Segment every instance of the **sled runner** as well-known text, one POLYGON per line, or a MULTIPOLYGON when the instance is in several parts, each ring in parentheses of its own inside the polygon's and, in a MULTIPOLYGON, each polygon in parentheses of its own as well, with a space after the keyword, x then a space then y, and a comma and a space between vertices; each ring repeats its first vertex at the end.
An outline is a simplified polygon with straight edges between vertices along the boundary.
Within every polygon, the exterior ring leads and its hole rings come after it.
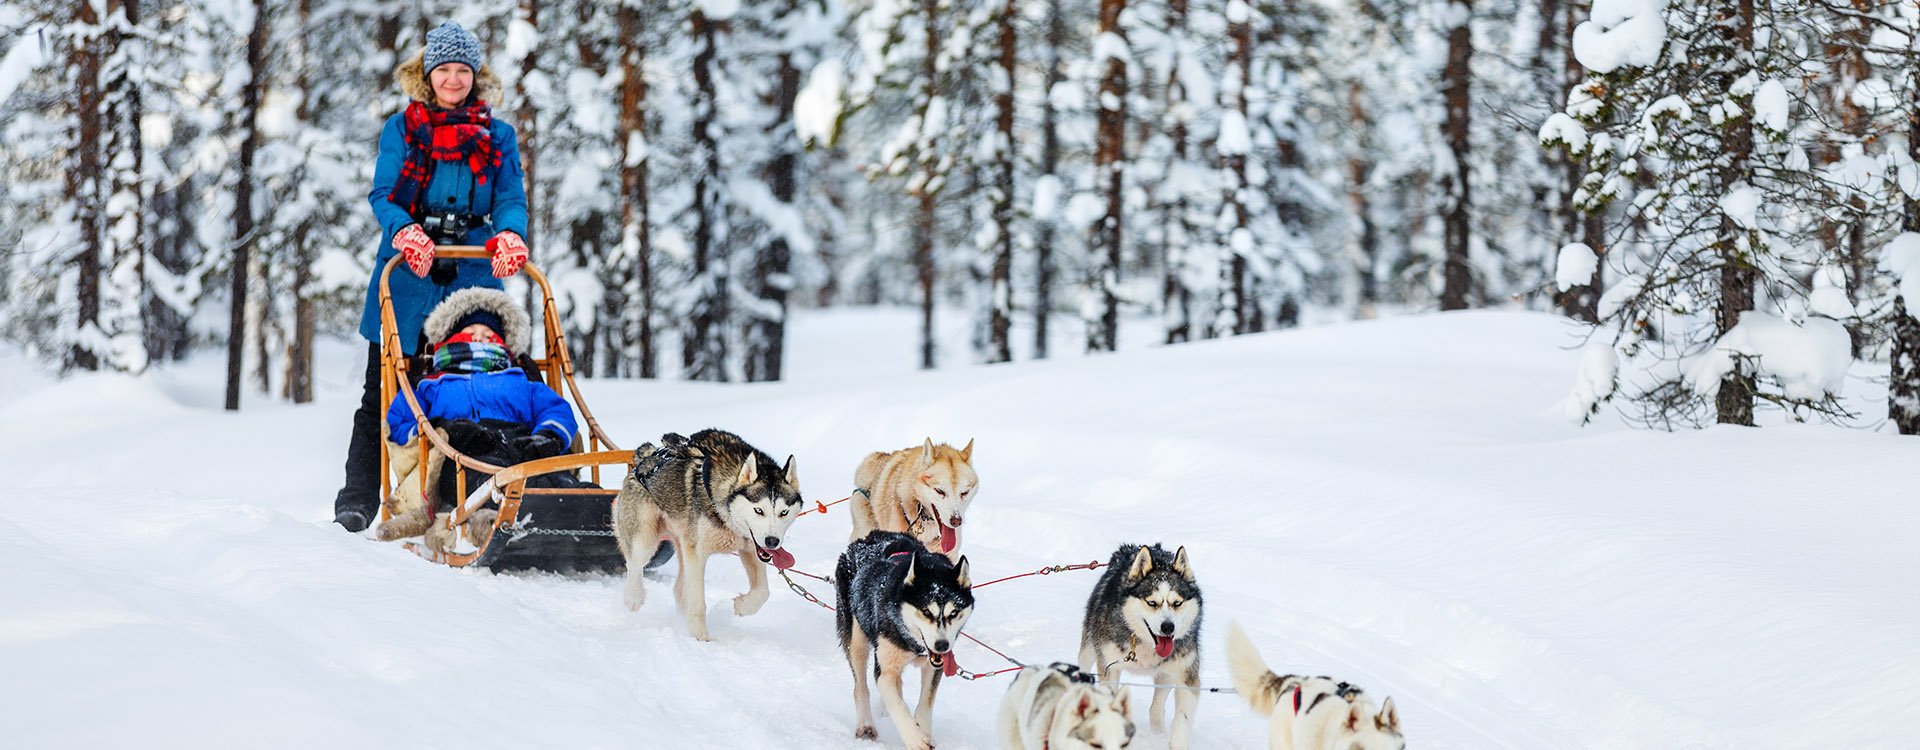
MULTIPOLYGON (((437 450, 449 463, 490 476, 485 482, 469 483, 467 471, 454 471, 457 502, 452 510, 435 514, 432 525, 453 530, 456 540, 472 515, 492 500, 499 508, 490 533, 482 532, 468 552, 457 546, 441 552, 411 541, 407 548, 429 559, 456 567, 478 566, 494 571, 534 569, 557 572, 622 571, 626 567, 611 530, 611 508, 624 472, 612 476, 616 490, 601 487, 601 466, 629 464, 633 452, 621 450, 606 436, 581 395, 559 326, 560 319, 548 281, 531 262, 520 270, 541 292, 543 333, 540 358, 526 351, 520 366, 562 395, 578 412, 584 426, 568 454, 501 467, 459 452, 434 429, 419 430, 420 466, 425 467, 430 450, 437 450), (577 478, 581 469, 588 470, 587 487, 528 487, 528 479, 559 471, 577 478)), ((380 276, 381 364, 382 404, 403 396, 420 425, 428 422, 415 393, 415 366, 402 348, 388 278, 403 261, 398 255, 387 263, 380 276)), ((383 523, 391 513, 389 499, 394 491, 389 452, 398 448, 383 438, 381 442, 381 514, 383 523)), ((480 247, 441 245, 435 254, 438 258, 486 260, 490 255, 480 247)), ((406 481, 420 481, 423 496, 427 496, 428 471, 421 469, 406 481)))

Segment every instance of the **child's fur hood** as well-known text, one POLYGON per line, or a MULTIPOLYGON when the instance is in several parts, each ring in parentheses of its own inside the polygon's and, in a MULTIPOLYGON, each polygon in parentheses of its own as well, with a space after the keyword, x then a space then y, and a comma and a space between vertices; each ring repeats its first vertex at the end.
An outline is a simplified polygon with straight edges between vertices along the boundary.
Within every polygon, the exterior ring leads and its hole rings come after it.
MULTIPOLYGON (((435 100, 424 69, 424 50, 416 52, 395 69, 393 79, 400 89, 409 99, 431 105, 435 100)), ((474 93, 479 99, 497 107, 504 90, 502 82, 488 65, 483 65, 475 74, 474 93)))
POLYGON ((531 321, 529 314, 512 300, 504 291, 481 287, 471 287, 456 291, 439 304, 428 317, 422 328, 428 341, 437 345, 454 333, 453 324, 470 313, 479 310, 487 310, 499 316, 506 330, 500 332, 509 352, 516 355, 530 353, 531 321))

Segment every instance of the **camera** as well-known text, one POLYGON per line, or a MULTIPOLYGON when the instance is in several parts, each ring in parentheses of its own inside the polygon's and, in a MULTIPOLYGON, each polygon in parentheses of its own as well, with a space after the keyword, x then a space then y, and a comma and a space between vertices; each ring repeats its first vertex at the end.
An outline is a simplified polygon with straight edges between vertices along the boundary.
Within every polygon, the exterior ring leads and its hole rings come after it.
POLYGON ((471 214, 448 212, 428 212, 422 216, 420 223, 422 228, 436 244, 464 244, 467 232, 483 224, 481 217, 471 214))
MULTIPOLYGON (((484 224, 483 219, 477 215, 453 212, 426 212, 418 223, 436 244, 456 245, 465 244, 467 232, 484 224)), ((431 266, 429 277, 434 283, 444 286, 453 282, 457 274, 456 262, 449 258, 437 258, 431 266)))

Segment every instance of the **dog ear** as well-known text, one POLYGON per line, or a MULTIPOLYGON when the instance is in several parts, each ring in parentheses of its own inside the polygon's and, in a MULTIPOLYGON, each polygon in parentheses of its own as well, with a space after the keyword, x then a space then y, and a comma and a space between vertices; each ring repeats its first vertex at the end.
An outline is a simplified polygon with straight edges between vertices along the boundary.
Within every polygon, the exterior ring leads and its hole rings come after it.
POLYGON ((783 472, 787 483, 790 488, 798 488, 797 475, 797 469, 795 457, 790 454, 784 465, 783 472))
POLYGON ((1173 563, 1173 570, 1178 574, 1190 581, 1194 581, 1194 577, 1184 545, 1177 549, 1173 563))
POLYGON ((1395 734, 1400 734, 1400 727, 1397 717, 1397 712, 1391 696, 1384 700, 1376 719, 1376 726, 1380 729, 1395 734))
POLYGON ((961 455, 963 462, 970 463, 972 450, 973 450, 974 441, 971 437, 967 444, 961 451, 961 455))
POLYGON ((1073 706, 1072 714, 1075 719, 1084 719, 1094 713, 1096 705, 1094 692, 1083 687, 1077 691, 1078 697, 1073 706))
POLYGON ((1144 546, 1139 548, 1132 562, 1127 574, 1129 579, 1137 579, 1145 577, 1152 570, 1153 562, 1150 549, 1144 546))
POLYGON ((964 589, 971 589, 970 574, 970 568, 968 560, 966 556, 962 555, 959 559, 956 565, 956 581, 958 586, 964 589))
POLYGON ((1115 711, 1125 718, 1130 717, 1130 690, 1115 690, 1116 697, 1113 704, 1115 711))
POLYGON ((934 445, 929 436, 925 441, 922 447, 920 457, 920 464, 923 466, 931 466, 934 462, 934 445))
POLYGON ((907 553, 908 559, 908 567, 903 582, 903 586, 911 586, 915 581, 917 554, 909 552, 907 553))
POLYGON ((755 482, 758 477, 757 470, 757 461, 754 456, 749 455, 743 463, 737 477, 738 483, 742 485, 750 485, 755 482))
POLYGON ((1351 733, 1360 731, 1361 722, 1369 718, 1366 707, 1361 702, 1350 702, 1348 714, 1344 721, 1344 731, 1351 733))

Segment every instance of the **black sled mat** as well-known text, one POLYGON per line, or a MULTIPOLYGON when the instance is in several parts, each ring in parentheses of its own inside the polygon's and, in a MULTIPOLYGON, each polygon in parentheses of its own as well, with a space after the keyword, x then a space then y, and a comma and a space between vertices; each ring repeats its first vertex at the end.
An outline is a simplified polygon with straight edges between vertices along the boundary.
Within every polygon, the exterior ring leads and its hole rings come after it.
MULTIPOLYGON (((613 536, 611 520, 612 496, 604 493, 583 492, 579 494, 530 494, 522 497, 518 517, 512 525, 500 527, 475 564, 495 572, 534 570, 562 573, 624 573, 626 565, 613 536)), ((646 568, 652 569, 666 563, 674 553, 671 543, 663 543, 646 568)))

